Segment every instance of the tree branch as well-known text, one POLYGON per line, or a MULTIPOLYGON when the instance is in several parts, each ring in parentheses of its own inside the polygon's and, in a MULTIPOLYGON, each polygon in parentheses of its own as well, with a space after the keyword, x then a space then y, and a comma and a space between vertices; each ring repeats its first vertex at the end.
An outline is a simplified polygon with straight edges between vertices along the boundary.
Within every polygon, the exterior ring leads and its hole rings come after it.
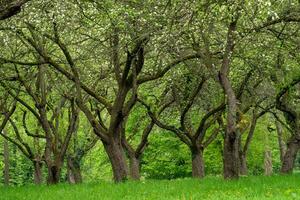
POLYGON ((150 106, 146 104, 146 103, 139 99, 137 100, 147 109, 148 113, 148 114, 155 124, 161 128, 172 132, 176 135, 177 135, 180 140, 189 146, 191 146, 191 142, 190 142, 188 137, 179 129, 174 126, 169 125, 165 124, 158 119, 151 110, 150 106))

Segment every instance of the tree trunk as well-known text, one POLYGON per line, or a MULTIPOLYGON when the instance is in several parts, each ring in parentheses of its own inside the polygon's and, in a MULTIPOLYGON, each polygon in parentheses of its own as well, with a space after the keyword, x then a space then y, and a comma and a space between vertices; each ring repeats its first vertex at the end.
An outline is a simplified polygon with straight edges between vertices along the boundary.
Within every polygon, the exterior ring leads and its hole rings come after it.
POLYGON ((264 160, 264 173, 267 177, 268 176, 272 175, 272 170, 273 172, 272 167, 273 169, 272 162, 272 153, 269 146, 270 146, 269 141, 269 136, 271 132, 267 132, 265 136, 265 142, 264 146, 265 144, 264 160))
POLYGON ((275 122, 278 136, 278 141, 280 153, 280 157, 281 163, 283 163, 283 159, 285 154, 286 148, 286 146, 283 139, 283 130, 281 125, 279 121, 278 123, 277 119, 275 122))
MULTIPOLYGON (((71 167, 69 166, 67 168, 67 179, 69 184, 76 184, 75 180, 75 176, 72 171, 71 167)), ((68 163, 69 161, 67 161, 68 163)), ((68 164, 68 165, 70 164, 69 163, 68 164)))
POLYGON ((111 163, 112 168, 113 172, 114 181, 117 182, 121 182, 127 180, 128 174, 128 168, 123 148, 121 144, 121 141, 115 141, 115 139, 111 139, 109 144, 105 143, 104 142, 104 147, 107 154, 111 163))
MULTIPOLYGON (((3 151, 4 159, 4 185, 8 186, 9 184, 10 179, 9 174, 9 145, 7 140, 5 138, 4 141, 3 151)), ((7 135, 7 134, 6 130, 3 130, 3 134, 7 135)))
POLYGON ((75 184, 82 183, 82 178, 80 165, 80 161, 76 160, 75 158, 69 157, 67 161, 68 178, 68 182, 71 184, 75 184))
POLYGON ((205 176, 204 163, 203 154, 203 150, 202 150, 198 148, 194 148, 191 150, 192 158, 192 177, 195 178, 203 178, 205 176))
POLYGON ((292 173, 293 171, 294 164, 297 154, 298 151, 300 147, 300 140, 298 140, 294 135, 289 141, 287 144, 287 149, 285 154, 283 158, 283 161, 281 169, 281 173, 287 174, 288 173, 292 173))
POLYGON ((273 170, 272 167, 273 169, 272 160, 272 154, 271 150, 267 148, 265 151, 264 162, 264 173, 267 177, 268 176, 272 175, 273 170))
POLYGON ((254 112, 253 114, 249 131, 245 142, 244 146, 242 146, 242 139, 240 134, 239 141, 239 146, 240 150, 239 150, 240 168, 240 175, 246 175, 248 174, 247 161, 247 154, 250 144, 252 141, 252 140, 256 126, 257 121, 257 117, 254 112))
POLYGON ((42 174, 42 162, 40 161, 33 161, 34 169, 34 182, 37 186, 38 185, 42 184, 43 179, 42 174))
POLYGON ((48 171, 47 184, 52 185, 50 184, 55 184, 59 183, 60 179, 60 167, 56 166, 57 165, 53 165, 48 167, 48 171))
POLYGON ((228 106, 226 130, 225 134, 223 158, 224 176, 225 179, 231 179, 238 178, 239 176, 239 136, 236 124, 237 120, 237 112, 238 110, 237 105, 237 101, 235 93, 229 78, 230 70, 230 62, 234 47, 234 37, 236 28, 237 20, 232 22, 231 22, 228 28, 227 42, 226 47, 224 54, 221 68, 220 73, 220 79, 226 98, 228 106))
POLYGON ((228 134, 226 133, 224 141, 223 163, 224 177, 226 179, 234 179, 239 177, 239 167, 240 163, 239 158, 239 151, 238 138, 235 133, 228 134))
POLYGON ((137 158, 134 156, 133 156, 129 158, 130 160, 130 175, 131 179, 136 180, 140 180, 140 162, 139 158, 137 158))
POLYGON ((247 175, 248 173, 247 162, 246 155, 242 153, 240 155, 240 168, 239 170, 241 175, 247 175))

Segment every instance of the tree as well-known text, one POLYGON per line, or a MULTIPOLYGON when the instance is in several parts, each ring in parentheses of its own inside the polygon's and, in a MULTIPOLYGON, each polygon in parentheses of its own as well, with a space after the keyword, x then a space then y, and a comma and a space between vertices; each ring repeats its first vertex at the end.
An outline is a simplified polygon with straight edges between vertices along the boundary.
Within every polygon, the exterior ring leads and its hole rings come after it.
POLYGON ((298 103, 297 100, 293 102, 294 95, 298 93, 297 89, 292 89, 295 87, 300 83, 300 77, 295 77, 292 81, 283 87, 279 92, 276 97, 276 108, 283 112, 287 122, 292 130, 293 130, 293 132, 287 143, 287 149, 284 155, 281 170, 282 173, 291 173, 293 169, 297 153, 300 147, 299 138, 300 133, 299 132, 300 128, 299 127, 300 120, 299 122, 299 112, 297 108, 298 103))
MULTIPOLYGON (((136 130, 131 134, 127 137, 125 131, 122 139, 122 143, 128 155, 129 159, 129 171, 130 177, 134 180, 138 180, 140 179, 141 159, 144 152, 146 148, 149 144, 148 138, 155 124, 155 121, 151 119, 142 130, 142 134, 140 139, 138 143, 135 148, 131 143, 130 145, 130 140, 139 132, 136 130)), ((158 102, 159 106, 158 111, 157 110, 158 115, 162 114, 173 102, 174 104, 174 99, 169 100, 164 97, 168 94, 168 90, 165 90, 160 97, 159 100, 163 102, 158 102)), ((137 123, 135 128, 138 129, 140 125, 141 124, 137 123)), ((139 118, 141 119, 140 115, 139 118)))
MULTIPOLYGON (((179 127, 177 127, 161 121, 151 109, 151 108, 148 104, 141 100, 140 101, 147 109, 149 115, 154 123, 161 128, 165 129, 174 133, 182 142, 188 146, 191 152, 192 164, 192 173, 193 177, 198 178, 204 178, 204 167, 203 152, 206 147, 217 137, 222 128, 214 128, 210 135, 206 137, 206 133, 209 128, 214 126, 214 124, 218 121, 220 126, 222 126, 221 114, 225 107, 225 104, 222 102, 215 105, 211 102, 209 103, 211 108, 201 108, 199 109, 208 111, 204 111, 201 117, 197 117, 197 124, 194 128, 188 115, 192 110, 192 108, 196 102, 198 96, 200 92, 203 88, 208 78, 204 77, 201 79, 195 81, 196 87, 188 94, 184 94, 183 98, 178 91, 173 91, 172 93, 176 103, 179 108, 180 117, 179 127)), ((188 92, 184 91, 186 93, 188 92)))
MULTIPOLYGON (((53 69, 62 74, 68 79, 74 82, 76 90, 76 103, 86 116, 93 127, 95 133, 101 140, 110 159, 114 174, 114 179, 118 182, 126 179, 128 174, 127 166, 123 148, 121 144, 122 132, 125 123, 124 119, 128 116, 132 108, 136 102, 137 90, 139 86, 147 82, 160 78, 174 66, 186 60, 197 58, 199 55, 195 53, 181 56, 173 61, 164 65, 161 70, 150 75, 143 74, 141 73, 145 60, 145 47, 149 39, 150 33, 137 30, 140 34, 131 36, 130 40, 121 48, 120 39, 121 32, 119 27, 116 26, 114 21, 110 21, 111 25, 109 36, 109 56, 103 58, 112 63, 113 68, 114 80, 111 85, 116 94, 109 93, 109 97, 114 100, 112 102, 86 84, 82 80, 78 65, 81 66, 81 63, 75 62, 69 48, 64 43, 60 34, 57 22, 53 23, 53 35, 41 33, 36 27, 31 24, 27 27, 32 34, 32 38, 22 33, 24 39, 30 44, 43 60, 35 64, 48 63, 53 69), (39 37, 44 37, 49 40, 59 48, 60 54, 62 54, 71 72, 58 62, 52 58, 42 44, 36 40, 39 37), (100 106, 104 106, 110 117, 109 123, 107 125, 102 122, 101 115, 97 114, 100 106), (92 99, 94 107, 90 108, 85 104, 92 99), (86 93, 90 98, 85 98, 86 93), (124 55, 119 54, 122 50, 124 55)), ((135 24, 129 24, 133 27, 139 27, 135 24)), ((104 77, 110 77, 111 72, 104 77)), ((30 63, 23 62, 25 65, 30 63)))
MULTIPOLYGON (((46 82, 47 76, 46 78, 47 72, 44 65, 39 65, 36 75, 35 86, 25 81, 27 77, 33 75, 25 74, 23 77, 16 67, 16 73, 15 80, 19 82, 20 86, 24 88, 26 92, 26 97, 33 101, 34 105, 33 107, 30 101, 27 101, 18 95, 20 88, 15 93, 12 85, 12 89, 2 81, 1 84, 7 91, 9 95, 17 101, 24 107, 31 112, 31 113, 37 120, 44 131, 45 135, 40 135, 28 134, 34 137, 44 138, 46 142, 45 147, 45 151, 43 155, 48 171, 47 183, 52 184, 58 183, 59 181, 61 169, 71 137, 76 128, 78 117, 78 109, 75 108, 74 101, 70 100, 70 105, 68 111, 68 121, 67 119, 68 126, 66 130, 60 127, 59 119, 63 109, 66 105, 66 98, 60 96, 58 100, 50 101, 51 88, 46 82), (65 131, 64 135, 58 132, 65 131), (50 111, 52 115, 49 117, 50 111)), ((23 153, 34 162, 34 166, 36 167, 40 165, 40 161, 33 154, 28 144, 23 141, 18 130, 17 126, 12 124, 18 139, 21 144, 25 146, 23 153)), ((27 133, 29 132, 26 126, 26 114, 24 111, 23 124, 27 133)))
POLYGON ((1 94, 6 102, 2 114, 3 129, 8 130, 8 134, 0 134, 22 152, 35 166, 36 182, 40 182, 41 166, 43 161, 48 171, 48 183, 58 183, 66 162, 69 183, 82 182, 81 161, 94 146, 97 140, 101 141, 112 169, 115 182, 123 181, 129 178, 139 179, 144 152, 150 142, 149 138, 157 125, 165 135, 172 134, 174 146, 157 142, 162 136, 153 139, 165 150, 185 144, 191 157, 192 175, 200 178, 204 176, 204 163, 203 152, 214 153, 221 151, 208 145, 216 140, 223 154, 224 178, 231 179, 247 173, 247 156, 253 143, 257 126, 265 126, 262 116, 270 113, 292 133, 286 153, 282 148, 283 143, 280 131, 278 136, 281 152, 284 171, 292 171, 294 158, 298 150, 298 87, 299 57, 296 53, 299 49, 299 1, 293 0, 288 2, 271 0, 261 1, 248 0, 230 1, 117 1, 109 0, 105 1, 85 0, 67 1, 53 0, 45 2, 31 1, 21 14, 15 15, 28 0, 0 1, 0 20, 15 16, 0 24, 0 74, 1 94), (93 131, 93 137, 87 134, 91 127, 93 131), (137 128, 130 128, 138 121, 137 128), (176 143, 175 136, 181 141, 176 143))
MULTIPOLYGON (((87 138, 83 139, 79 137, 78 132, 77 130, 77 132, 73 134, 73 138, 69 147, 66 158, 67 166, 67 170, 68 182, 72 184, 75 184, 82 183, 81 164, 81 162, 83 158, 96 144, 99 139, 97 137, 93 137, 89 136, 91 135, 90 130, 86 135, 87 138)), ((86 131, 86 129, 83 130, 86 131)))

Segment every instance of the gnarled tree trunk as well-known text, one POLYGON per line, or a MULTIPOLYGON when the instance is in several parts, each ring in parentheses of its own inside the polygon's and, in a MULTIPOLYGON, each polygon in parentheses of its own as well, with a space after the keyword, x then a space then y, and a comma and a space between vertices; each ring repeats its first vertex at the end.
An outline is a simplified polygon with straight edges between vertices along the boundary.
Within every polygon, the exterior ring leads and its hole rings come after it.
POLYGON ((195 178, 203 178, 205 175, 204 165, 203 152, 204 151, 199 148, 193 148, 191 149, 192 159, 192 177, 195 178))
POLYGON ((265 151, 264 158, 264 173, 267 177, 268 176, 272 175, 273 171, 272 158, 272 153, 270 149, 268 147, 265 151))
POLYGON ((140 180, 140 159, 135 157, 136 156, 133 156, 129 158, 130 164, 129 162, 130 171, 130 175, 131 179, 136 180, 140 180))
POLYGON ((239 167, 240 163, 239 158, 239 152, 238 137, 236 133, 235 132, 229 133, 231 134, 226 133, 224 141, 223 163, 224 171, 224 177, 225 179, 229 179, 238 178, 239 176, 239 167))
POLYGON ((108 156, 111 163, 112 168, 113 172, 114 180, 115 182, 119 182, 127 180, 128 172, 128 168, 124 152, 123 148, 121 144, 121 141, 118 141, 118 139, 111 139, 109 143, 103 143, 104 145, 105 150, 108 156))
POLYGON ((34 169, 34 183, 37 185, 42 184, 43 180, 42 169, 42 162, 40 161, 33 161, 34 169))
POLYGON ((270 131, 268 134, 268 131, 265 135, 265 142, 264 147, 265 145, 264 160, 264 175, 268 176, 272 175, 273 171, 272 156, 272 154, 269 143, 270 143, 269 141, 269 137, 270 131))
POLYGON ((248 173, 247 163, 246 154, 240 153, 240 168, 239 170, 241 175, 247 175, 248 173))
POLYGON ((288 142, 287 145, 287 149, 285 155, 284 155, 281 169, 281 173, 287 174, 288 173, 292 173, 293 171, 294 164, 298 151, 300 147, 300 140, 296 136, 292 136, 288 142))
POLYGON ((60 179, 61 170, 59 166, 53 165, 48 167, 48 171, 47 184, 55 184, 59 183, 60 179))
POLYGON ((223 154, 223 158, 224 176, 225 179, 231 179, 238 178, 239 176, 239 134, 237 126, 236 128, 237 117, 237 113, 238 109, 236 96, 229 78, 230 68, 230 63, 232 54, 234 47, 234 33, 236 29, 237 19, 235 21, 231 22, 228 28, 227 42, 223 60, 220 72, 220 79, 227 101, 228 107, 227 118, 227 122, 225 134, 223 154))
POLYGON ((71 184, 75 184, 82 183, 82 178, 80 165, 80 161, 77 160, 71 157, 68 157, 67 161, 68 181, 71 184))
POLYGON ((240 175, 246 175, 248 174, 247 161, 247 153, 251 142, 253 137, 256 126, 257 120, 261 115, 262 117, 265 112, 264 111, 257 115, 254 112, 253 114, 251 123, 249 131, 245 142, 243 148, 242 145, 241 135, 239 138, 239 144, 240 148, 239 152, 240 166, 239 171, 240 175))
POLYGON ((277 119, 275 122, 277 131, 278 139, 279 148, 280 152, 280 159, 282 164, 283 162, 284 158, 283 160, 286 150, 286 146, 283 139, 283 130, 281 125, 279 121, 277 119))

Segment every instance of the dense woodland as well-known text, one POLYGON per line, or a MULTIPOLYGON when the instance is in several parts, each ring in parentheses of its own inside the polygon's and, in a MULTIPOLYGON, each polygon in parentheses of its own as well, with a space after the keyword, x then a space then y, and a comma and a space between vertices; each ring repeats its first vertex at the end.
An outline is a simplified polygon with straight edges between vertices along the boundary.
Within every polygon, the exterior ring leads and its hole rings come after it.
POLYGON ((241 176, 279 173, 290 174, 300 166, 300 125, 300 2, 295 0, 144 0, 101 0, 0 0, 0 150, 1 182, 6 185, 41 184, 56 184, 60 182, 78 183, 112 179, 116 182, 145 179, 168 179, 188 177, 201 178, 207 175, 222 176, 226 179, 236 179, 241 176))

